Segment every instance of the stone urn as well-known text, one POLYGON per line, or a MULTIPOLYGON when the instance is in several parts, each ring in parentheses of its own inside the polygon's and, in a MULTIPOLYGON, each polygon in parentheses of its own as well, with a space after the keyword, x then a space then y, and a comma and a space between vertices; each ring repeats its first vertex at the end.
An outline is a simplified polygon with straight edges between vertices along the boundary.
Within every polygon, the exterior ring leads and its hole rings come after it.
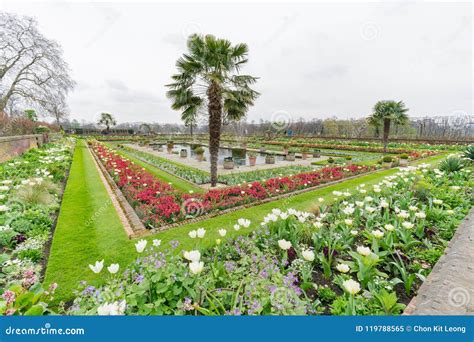
POLYGON ((224 169, 234 169, 235 165, 234 161, 232 157, 228 157, 224 159, 224 164, 223 162, 224 169))
POLYGON ((296 157, 295 153, 293 152, 288 152, 285 157, 285 160, 288 161, 295 161, 296 157))
POLYGON ((275 156, 273 155, 267 154, 265 158, 265 163, 268 164, 275 164, 275 156))
POLYGON ((254 154, 249 154, 249 165, 251 166, 255 166, 256 164, 257 156, 254 154))
POLYGON ((180 152, 180 157, 183 158, 187 158, 188 156, 188 154, 187 149, 181 149, 180 152))

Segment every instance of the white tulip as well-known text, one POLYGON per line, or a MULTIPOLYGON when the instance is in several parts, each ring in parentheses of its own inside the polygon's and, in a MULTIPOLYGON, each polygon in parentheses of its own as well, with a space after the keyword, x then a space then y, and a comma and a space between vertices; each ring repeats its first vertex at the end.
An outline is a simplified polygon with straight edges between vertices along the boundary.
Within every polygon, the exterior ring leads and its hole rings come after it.
POLYGON ((103 268, 104 262, 104 260, 100 261, 95 261, 97 262, 93 265, 90 264, 89 267, 93 272, 97 274, 100 273, 103 268))
POLYGON ((189 237, 193 239, 197 237, 197 233, 196 230, 193 230, 188 233, 189 237))
POLYGON ((388 231, 392 231, 394 230, 394 226, 391 224, 387 224, 383 227, 388 231))
POLYGON ((382 238, 384 235, 385 234, 381 231, 379 230, 375 230, 373 231, 372 232, 373 236, 378 239, 382 238))
POLYGON ((291 246, 291 242, 283 239, 282 239, 278 241, 278 244, 280 248, 284 250, 288 250, 291 246))
POLYGON ((358 231, 356 230, 352 230, 350 231, 351 235, 355 236, 358 235, 358 231))
POLYGON ((102 305, 97 308, 98 315, 104 316, 111 315, 123 315, 125 311, 126 305, 126 303, 124 299, 123 301, 111 303, 106 303, 102 305))
POLYGON ((319 229, 323 227, 324 224, 322 222, 318 221, 316 222, 315 223, 314 221, 313 226, 319 229))
POLYGON ((235 231, 239 231, 241 227, 239 226, 241 225, 235 224, 233 227, 235 231))
POLYGON ((443 201, 438 199, 434 199, 433 202, 435 204, 442 204, 443 202, 443 201))
POLYGON ((218 232, 221 237, 225 237, 227 232, 225 229, 219 229, 218 232))
POLYGON ((135 244, 136 250, 138 253, 142 253, 144 250, 147 244, 147 241, 142 239, 142 240, 139 241, 135 244))
POLYGON ((184 258, 192 262, 196 262, 200 260, 201 255, 199 251, 197 250, 193 250, 191 251, 184 251, 183 256, 184 254, 184 258))
POLYGON ((315 257, 315 255, 313 251, 309 250, 303 250, 302 253, 303 258, 307 261, 311 261, 310 262, 314 261, 315 257))
POLYGON ((153 240, 153 244, 155 247, 159 247, 161 244, 161 240, 157 239, 155 239, 153 240))
POLYGON ((344 221, 347 226, 352 226, 353 222, 353 220, 349 219, 345 219, 344 221))
POLYGON ((351 279, 344 281, 342 285, 347 292, 353 295, 357 294, 361 290, 360 285, 358 282, 351 279))
POLYGON ((426 214, 423 212, 417 212, 416 214, 415 212, 415 216, 418 218, 419 218, 423 219, 426 218, 426 214))
POLYGON ((116 274, 118 272, 119 268, 119 264, 111 264, 111 265, 107 267, 107 270, 112 274, 116 274))
POLYGON ((192 274, 198 274, 202 271, 204 267, 204 263, 201 261, 194 261, 189 264, 189 267, 192 274))
POLYGON ((414 224, 410 222, 406 221, 405 220, 402 224, 403 227, 407 229, 412 229, 414 226, 414 224))
POLYGON ((251 222, 250 220, 242 218, 238 219, 238 221, 239 225, 244 227, 247 228, 250 226, 251 222))
POLYGON ((203 238, 206 232, 204 228, 199 228, 197 231, 197 237, 199 238, 203 238))
POLYGON ((350 271, 350 267, 346 264, 345 264, 341 263, 343 264, 338 264, 336 267, 337 270, 342 273, 348 273, 350 271))
POLYGON ((357 247, 357 251, 360 255, 367 256, 371 254, 371 251, 369 247, 359 246, 357 247))

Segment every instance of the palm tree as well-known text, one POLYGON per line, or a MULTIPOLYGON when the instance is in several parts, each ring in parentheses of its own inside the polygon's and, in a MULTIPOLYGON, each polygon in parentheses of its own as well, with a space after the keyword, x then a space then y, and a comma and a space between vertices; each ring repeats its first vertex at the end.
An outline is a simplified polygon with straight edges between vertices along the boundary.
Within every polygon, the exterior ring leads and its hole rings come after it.
POLYGON ((190 129, 190 134, 192 138, 193 136, 193 127, 197 126, 197 113, 188 113, 190 112, 185 113, 183 112, 181 116, 181 119, 184 123, 185 127, 189 127, 190 129))
POLYGON ((110 131, 110 126, 114 126, 116 125, 116 121, 112 114, 103 112, 105 113, 101 113, 101 116, 98 122, 99 125, 105 125, 106 127, 106 132, 109 133, 110 131))
POLYGON ((217 162, 222 124, 242 119, 259 94, 249 87, 258 79, 249 75, 239 75, 240 69, 247 61, 248 48, 246 44, 238 44, 233 46, 228 40, 216 38, 212 35, 200 35, 194 34, 189 37, 187 44, 188 51, 176 62, 178 73, 172 76, 174 83, 167 85, 170 89, 166 95, 173 101, 172 108, 176 110, 182 110, 182 117, 195 117, 207 107, 207 114, 204 110, 209 122, 209 147, 211 166, 211 186, 217 186, 217 162))
POLYGON ((388 138, 389 138, 390 128, 392 122, 398 125, 403 125, 408 121, 408 117, 406 113, 408 109, 402 101, 397 102, 395 101, 390 100, 386 101, 380 101, 376 103, 373 109, 373 114, 369 118, 369 123, 377 128, 378 125, 383 125, 383 136, 384 152, 387 152, 388 138))

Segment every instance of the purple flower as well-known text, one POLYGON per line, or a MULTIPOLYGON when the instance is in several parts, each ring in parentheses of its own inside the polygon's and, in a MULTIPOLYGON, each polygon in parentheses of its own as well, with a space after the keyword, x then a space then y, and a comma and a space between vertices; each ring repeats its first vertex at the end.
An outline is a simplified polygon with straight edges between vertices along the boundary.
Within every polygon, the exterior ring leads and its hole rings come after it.
POLYGON ((83 290, 82 294, 86 296, 88 295, 92 295, 94 293, 95 289, 95 287, 90 285, 88 286, 83 290))
POLYGON ((139 284, 143 281, 144 277, 142 274, 140 274, 135 277, 135 282, 139 284))
POLYGON ((170 241, 170 244, 173 249, 176 249, 179 245, 179 241, 173 240, 174 241, 170 241))
POLYGON ((228 272, 232 272, 235 268, 235 263, 231 261, 226 261, 225 263, 225 267, 227 271, 228 272))

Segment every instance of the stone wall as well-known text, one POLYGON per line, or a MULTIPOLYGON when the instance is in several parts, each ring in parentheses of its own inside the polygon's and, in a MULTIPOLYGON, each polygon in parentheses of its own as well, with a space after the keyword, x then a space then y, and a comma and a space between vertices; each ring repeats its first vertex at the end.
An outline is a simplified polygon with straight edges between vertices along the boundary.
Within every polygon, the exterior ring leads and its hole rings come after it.
POLYGON ((38 134, 36 135, 10 136, 6 137, 0 137, 0 162, 4 162, 27 151, 32 148, 36 148, 39 147, 48 141, 48 134, 38 134))

